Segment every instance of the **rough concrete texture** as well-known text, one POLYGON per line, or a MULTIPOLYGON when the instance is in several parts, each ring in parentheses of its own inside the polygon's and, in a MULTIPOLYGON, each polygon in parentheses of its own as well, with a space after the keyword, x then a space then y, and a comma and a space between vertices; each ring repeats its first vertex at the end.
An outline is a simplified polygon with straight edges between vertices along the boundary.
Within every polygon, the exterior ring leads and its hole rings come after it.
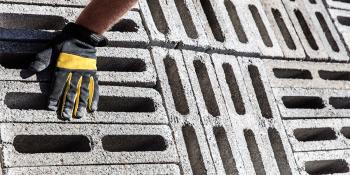
POLYGON ((325 0, 325 1, 329 8, 339 9, 350 10, 350 3, 347 1, 331 0, 325 0))
POLYGON ((1 124, 1 140, 3 144, 3 148, 2 152, 4 156, 3 163, 4 167, 18 167, 39 166, 62 165, 92 165, 101 164, 160 163, 178 163, 178 157, 176 153, 175 143, 173 141, 171 131, 169 127, 164 125, 113 125, 91 124, 92 125, 80 124, 71 125, 63 124, 1 124))
POLYGON ((329 12, 339 33, 342 35, 343 40, 344 40, 348 50, 350 50, 350 37, 349 39, 350 33, 350 24, 348 20, 350 19, 350 16, 349 11, 334 9, 329 9, 329 12))

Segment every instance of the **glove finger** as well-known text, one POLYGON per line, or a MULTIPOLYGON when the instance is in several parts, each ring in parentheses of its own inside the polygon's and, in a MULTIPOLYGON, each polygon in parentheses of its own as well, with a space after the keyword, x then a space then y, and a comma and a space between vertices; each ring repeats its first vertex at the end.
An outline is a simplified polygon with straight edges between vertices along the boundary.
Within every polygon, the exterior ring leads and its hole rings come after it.
POLYGON ((92 75, 94 76, 90 77, 89 90, 89 102, 88 107, 90 112, 93 112, 97 110, 98 106, 99 96, 99 92, 98 79, 97 75, 92 75))
POLYGON ((48 67, 50 63, 52 55, 53 55, 53 48, 49 48, 42 51, 37 54, 35 59, 29 66, 29 70, 36 72, 40 72, 48 67))
POLYGON ((59 101, 66 84, 71 81, 72 73, 62 70, 60 70, 55 72, 55 79, 53 84, 51 93, 49 97, 49 101, 48 108, 50 110, 56 111, 58 109, 59 101))
MULTIPOLYGON (((82 78, 82 80, 80 90, 79 101, 77 101, 75 102, 74 115, 76 118, 81 118, 85 117, 87 110, 89 95, 89 91, 90 75, 84 75, 82 78)), ((79 87, 78 88, 79 90, 79 87)))
POLYGON ((79 98, 80 88, 78 91, 78 86, 82 86, 81 85, 82 78, 81 75, 77 73, 73 73, 72 79, 71 79, 70 83, 68 82, 66 87, 67 87, 63 95, 62 99, 62 108, 61 117, 66 120, 70 120, 73 116, 73 112, 75 104, 75 103, 79 98))

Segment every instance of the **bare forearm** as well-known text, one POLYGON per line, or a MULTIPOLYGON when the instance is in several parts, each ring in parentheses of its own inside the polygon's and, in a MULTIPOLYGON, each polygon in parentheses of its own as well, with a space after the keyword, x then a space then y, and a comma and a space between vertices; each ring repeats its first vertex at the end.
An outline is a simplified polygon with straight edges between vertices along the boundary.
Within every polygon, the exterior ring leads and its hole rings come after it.
POLYGON ((78 18, 76 22, 76 23, 86 27, 87 28, 99 34, 101 34, 105 32, 112 26, 119 21, 121 17, 131 9, 137 2, 137 0, 92 0, 88 5, 82 12, 78 18))

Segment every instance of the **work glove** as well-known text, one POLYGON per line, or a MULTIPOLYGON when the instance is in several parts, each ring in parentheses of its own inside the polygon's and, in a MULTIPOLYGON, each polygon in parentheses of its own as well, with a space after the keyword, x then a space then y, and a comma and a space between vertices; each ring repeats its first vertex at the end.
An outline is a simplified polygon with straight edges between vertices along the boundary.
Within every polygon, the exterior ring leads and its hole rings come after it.
POLYGON ((108 41, 105 37, 96 34, 84 27, 74 23, 68 23, 59 35, 54 38, 47 48, 36 55, 35 61, 30 64, 29 70, 33 72, 40 72, 42 71, 51 65, 55 66, 54 74, 52 82, 52 86, 47 109, 57 111, 63 120, 70 120, 73 118, 81 118, 86 115, 87 111, 92 112, 96 111, 98 105, 99 97, 98 78, 96 74, 97 70, 96 61, 96 51, 95 47, 100 47, 108 45, 108 41))

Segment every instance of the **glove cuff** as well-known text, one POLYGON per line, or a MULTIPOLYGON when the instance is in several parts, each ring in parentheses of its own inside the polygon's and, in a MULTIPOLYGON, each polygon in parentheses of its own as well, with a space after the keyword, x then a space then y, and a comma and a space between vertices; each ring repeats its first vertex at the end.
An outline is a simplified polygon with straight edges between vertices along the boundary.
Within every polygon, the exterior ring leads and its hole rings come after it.
POLYGON ((81 25, 73 23, 68 23, 64 28, 62 32, 70 35, 77 39, 89 44, 95 47, 103 47, 108 45, 108 39, 102 35, 97 34, 93 32, 87 28, 81 25))

